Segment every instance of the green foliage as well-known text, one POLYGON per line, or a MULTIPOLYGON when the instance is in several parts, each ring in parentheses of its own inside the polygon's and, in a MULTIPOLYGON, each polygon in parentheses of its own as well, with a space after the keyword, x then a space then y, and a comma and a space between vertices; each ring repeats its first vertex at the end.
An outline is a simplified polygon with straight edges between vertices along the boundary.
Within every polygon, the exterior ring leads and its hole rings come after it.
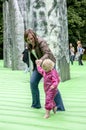
POLYGON ((84 54, 82 59, 85 60, 86 60, 86 54, 84 54))
POLYGON ((69 38, 69 42, 77 43, 76 42, 77 40, 81 40, 84 46, 86 42, 86 32, 85 34, 86 26, 86 0, 67 0, 68 14, 68 24, 69 38))

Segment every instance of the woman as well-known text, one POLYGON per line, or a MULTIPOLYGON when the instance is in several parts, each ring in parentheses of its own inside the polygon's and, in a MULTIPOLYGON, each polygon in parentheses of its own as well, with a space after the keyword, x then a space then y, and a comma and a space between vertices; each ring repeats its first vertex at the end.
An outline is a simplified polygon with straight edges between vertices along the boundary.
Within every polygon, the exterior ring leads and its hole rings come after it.
MULTIPOLYGON (((56 62, 56 60, 46 42, 46 41, 39 37, 30 29, 28 30, 26 30, 24 34, 24 38, 25 40, 28 44, 28 48, 30 53, 30 57, 33 63, 33 72, 31 76, 30 83, 31 90, 32 96, 32 106, 30 107, 37 108, 41 108, 40 99, 40 95, 38 86, 40 79, 41 81, 42 76, 38 71, 36 65, 37 61, 35 60, 38 60, 39 62, 39 60, 43 62, 43 60, 48 58, 52 60, 55 64, 56 62)), ((61 97, 59 90, 57 90, 57 95, 56 93, 55 100, 54 98, 57 108, 57 110, 63 111, 65 110, 61 97)))

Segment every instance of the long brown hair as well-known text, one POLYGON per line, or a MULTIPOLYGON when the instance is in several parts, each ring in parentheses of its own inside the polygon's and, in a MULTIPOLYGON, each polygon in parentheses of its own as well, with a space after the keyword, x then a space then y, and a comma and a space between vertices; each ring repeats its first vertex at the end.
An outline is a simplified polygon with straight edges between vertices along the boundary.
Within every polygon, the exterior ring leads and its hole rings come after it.
POLYGON ((29 29, 25 31, 24 34, 24 39, 26 43, 27 41, 28 35, 31 34, 34 38, 36 44, 37 41, 37 37, 35 32, 32 31, 34 30, 29 29))

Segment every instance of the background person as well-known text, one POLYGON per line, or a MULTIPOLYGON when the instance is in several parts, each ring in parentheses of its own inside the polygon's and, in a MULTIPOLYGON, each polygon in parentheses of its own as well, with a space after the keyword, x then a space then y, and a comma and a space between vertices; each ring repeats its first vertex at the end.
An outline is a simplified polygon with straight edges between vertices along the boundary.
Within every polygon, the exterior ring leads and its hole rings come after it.
POLYGON ((82 58, 85 50, 82 46, 81 41, 78 41, 77 43, 77 47, 78 59, 78 63, 79 65, 83 65, 82 58))
POLYGON ((70 61, 73 66, 73 64, 75 56, 75 50, 71 42, 69 48, 70 57, 70 61))

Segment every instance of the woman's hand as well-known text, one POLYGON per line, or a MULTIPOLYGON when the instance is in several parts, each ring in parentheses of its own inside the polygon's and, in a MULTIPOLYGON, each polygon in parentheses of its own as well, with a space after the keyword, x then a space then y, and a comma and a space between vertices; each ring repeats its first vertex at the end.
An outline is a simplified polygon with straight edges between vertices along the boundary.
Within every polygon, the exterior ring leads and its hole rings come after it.
POLYGON ((42 62, 42 60, 36 60, 35 62, 37 66, 40 66, 42 62))

